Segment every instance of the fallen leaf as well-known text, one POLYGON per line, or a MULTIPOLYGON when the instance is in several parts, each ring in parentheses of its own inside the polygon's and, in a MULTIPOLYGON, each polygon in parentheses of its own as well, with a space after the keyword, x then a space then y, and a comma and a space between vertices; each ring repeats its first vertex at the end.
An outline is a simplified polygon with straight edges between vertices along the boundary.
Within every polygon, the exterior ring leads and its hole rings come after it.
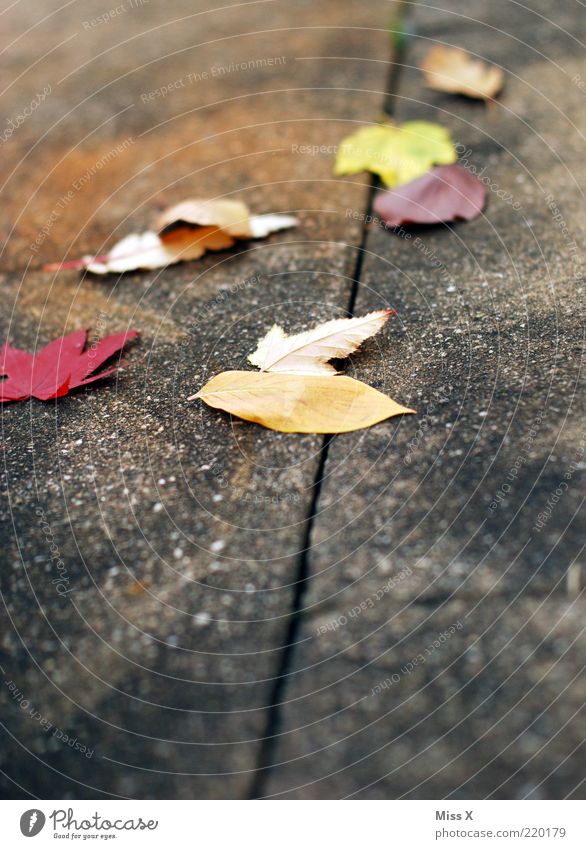
POLYGON ((428 52, 421 65, 426 85, 434 90, 467 96, 474 99, 492 100, 501 90, 504 83, 504 74, 501 68, 496 67, 474 58, 463 49, 437 45, 428 52))
POLYGON ((213 377, 191 400, 198 398, 210 406, 262 425, 270 429, 288 433, 343 433, 371 426, 390 417, 415 411, 398 404, 384 394, 362 382, 346 376, 295 375, 279 373, 236 371, 228 371, 213 377))
POLYGON ((248 360, 261 368, 261 372, 231 371, 219 374, 188 400, 200 399, 209 405, 274 430, 293 433, 340 433, 368 427, 394 415, 415 412, 404 407, 361 381, 338 375, 328 360, 346 357, 358 348, 363 341, 379 331, 393 311, 384 309, 356 318, 336 319, 299 334, 288 336, 280 326, 274 324, 248 360))
POLYGON ((336 374, 336 369, 328 363, 330 359, 346 357, 358 348, 362 342, 379 331, 394 310, 385 309, 372 312, 362 317, 337 319, 324 323, 313 329, 289 337, 280 326, 274 325, 260 341, 255 352, 247 358, 250 363, 257 366, 263 371, 311 375, 321 374, 328 375, 336 374))
POLYGON ((204 200, 190 199, 179 203, 169 208, 160 214, 155 223, 155 228, 162 238, 178 227, 186 226, 220 229, 236 238, 251 238, 251 232, 249 222, 250 214, 247 205, 241 201, 228 199, 204 200))
POLYGON ((183 261, 198 259, 208 250, 220 250, 230 247, 234 244, 234 239, 221 231, 210 233, 195 232, 186 228, 175 232, 173 238, 163 241, 156 232, 150 231, 140 234, 131 234, 117 243, 107 255, 98 257, 85 256, 77 265, 68 267, 85 268, 90 272, 95 274, 122 273, 138 269, 149 270, 161 268, 183 261))
MULTIPOLYGON (((215 233, 226 234, 232 238, 231 245, 238 239, 253 239, 264 238, 274 232, 295 226, 299 223, 295 217, 279 214, 250 215, 247 205, 241 201, 222 199, 218 200, 188 200, 180 203, 163 212, 156 221, 156 228, 163 241, 174 238, 175 230, 187 227, 203 235, 206 230, 205 238, 215 233)), ((216 246, 207 249, 218 250, 216 246)))
POLYGON ((0 382, 0 402, 23 400, 31 396, 41 400, 47 400, 66 395, 71 389, 88 384, 112 374, 118 370, 119 366, 115 366, 95 375, 97 369, 139 334, 136 330, 109 336, 93 344, 84 351, 88 331, 83 329, 54 340, 35 355, 23 350, 12 347, 7 343, 0 349, 0 374, 8 378, 0 382))
POLYGON ((391 187, 408 182, 424 174, 435 164, 450 164, 456 161, 457 156, 449 131, 440 125, 424 121, 411 121, 399 126, 388 124, 365 127, 345 138, 340 145, 335 164, 335 175, 354 174, 366 170, 377 174, 387 186, 391 187))
POLYGON ((86 256, 81 259, 45 266, 43 270, 52 271, 67 269, 85 269, 94 274, 119 273, 140 269, 157 269, 182 261, 198 259, 208 250, 217 251, 232 247, 238 239, 251 239, 264 238, 273 232, 295 226, 300 222, 292 216, 272 214, 260 215, 250 215, 248 208, 242 201, 221 200, 188 200, 171 207, 159 216, 156 223, 157 231, 147 231, 141 234, 131 234, 116 244, 109 253, 99 256, 86 256))
POLYGON ((461 165, 438 166, 415 180, 389 191, 379 192, 374 203, 374 211, 389 228, 405 224, 433 224, 458 220, 471 220, 479 215, 484 207, 486 196, 485 186, 479 179, 461 165))
POLYGON ((293 227, 299 224, 299 220, 292 216, 280 214, 265 214, 261 215, 254 215, 249 218, 250 237, 253 239, 262 239, 274 232, 293 227))

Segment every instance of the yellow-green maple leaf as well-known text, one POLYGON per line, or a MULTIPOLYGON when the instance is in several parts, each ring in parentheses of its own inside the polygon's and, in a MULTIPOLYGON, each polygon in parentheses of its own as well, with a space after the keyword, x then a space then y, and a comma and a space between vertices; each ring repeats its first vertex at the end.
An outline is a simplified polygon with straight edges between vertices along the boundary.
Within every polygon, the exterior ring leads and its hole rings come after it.
POLYGON ((387 124, 365 127, 346 137, 340 144, 336 160, 335 175, 353 174, 368 170, 378 175, 387 186, 391 187, 408 182, 426 173, 434 164, 452 164, 457 158, 449 130, 439 125, 424 121, 411 121, 399 126, 391 124, 387 124))

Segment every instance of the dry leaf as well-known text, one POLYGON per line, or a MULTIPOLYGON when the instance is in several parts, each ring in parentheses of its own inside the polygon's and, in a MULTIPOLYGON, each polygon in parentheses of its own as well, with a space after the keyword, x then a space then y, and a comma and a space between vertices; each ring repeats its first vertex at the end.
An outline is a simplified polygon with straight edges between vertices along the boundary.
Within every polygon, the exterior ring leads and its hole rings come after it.
POLYGON ((281 327, 274 325, 248 360, 261 368, 260 372, 230 371, 217 375, 188 400, 199 398, 209 405, 278 431, 304 433, 342 433, 370 426, 392 416, 413 411, 400 405, 368 385, 348 377, 338 376, 328 360, 345 357, 357 349, 362 342, 380 330, 393 310, 378 310, 358 318, 336 319, 299 334, 288 336, 281 327))
POLYGON ((240 371, 228 371, 215 376, 195 395, 188 400, 200 398, 208 405, 277 431, 292 433, 342 433, 368 427, 390 417, 414 411, 400 405, 367 384, 346 376, 322 376, 240 371))
POLYGON ((0 376, 7 378, 0 381, 0 402, 19 401, 32 397, 45 401, 66 395, 75 388, 87 385, 115 373, 120 368, 120 361, 103 371, 98 371, 101 367, 119 353, 126 344, 138 336, 138 331, 134 330, 108 336, 94 343, 86 350, 87 330, 82 329, 54 340, 35 354, 13 347, 7 342, 0 350, 0 376))
POLYGON ((186 225, 194 227, 209 227, 222 230, 237 238, 251 238, 251 231, 249 225, 250 214, 247 205, 241 201, 228 199, 207 200, 191 199, 179 203, 169 208, 159 215, 155 223, 156 229, 163 238, 174 229, 186 225))
POLYGON ((250 215, 248 207, 241 201, 221 199, 219 200, 188 200, 171 207, 160 215, 156 223, 156 229, 164 241, 174 237, 174 232, 186 226, 200 230, 216 231, 233 237, 232 245, 236 239, 253 239, 264 238, 273 232, 295 226, 300 222, 292 216, 277 214, 250 215))
POLYGON ((280 326, 274 325, 259 343, 255 352, 248 357, 249 362, 264 371, 294 374, 317 375, 336 375, 336 369, 327 362, 335 358, 344 358, 356 350, 362 342, 379 331, 387 321, 394 310, 384 309, 372 312, 362 317, 337 319, 324 323, 313 329, 289 337, 280 326))
POLYGON ((250 216, 249 220, 250 238, 255 239, 260 239, 265 238, 273 232, 297 226, 300 222, 295 217, 281 214, 271 214, 267 214, 250 216))
POLYGON ((501 91, 504 81, 504 74, 502 69, 473 58, 469 53, 462 49, 437 45, 428 52, 421 65, 426 85, 435 90, 467 96, 471 98, 489 100, 493 98, 501 91))
POLYGON ((185 227, 173 231, 173 235, 163 238, 151 230, 141 234, 131 234, 117 243, 107 255, 98 257, 85 256, 81 261, 88 271, 95 274, 121 273, 138 269, 148 270, 162 268, 176 263, 200 258, 208 250, 218 251, 234 246, 235 240, 223 230, 207 228, 192 229, 185 227))
POLYGON ((209 239, 202 240, 201 235, 185 230, 176 233, 174 238, 164 242, 155 232, 150 231, 140 234, 131 234, 117 243, 107 255, 98 257, 85 256, 82 261, 84 267, 94 274, 121 273, 138 269, 158 269, 182 261, 196 259, 202 256, 208 248, 218 250, 232 246, 234 242, 229 236, 224 236, 221 231, 213 247, 208 244, 209 239))
POLYGON ((187 200, 170 208, 160 215, 156 223, 158 232, 148 231, 141 234, 131 234, 116 244, 108 254, 100 256, 86 256, 79 260, 45 266, 45 270, 52 271, 62 269, 86 269, 94 274, 120 273, 140 269, 157 269, 182 261, 198 259, 208 250, 217 251, 232 247, 238 239, 263 238, 273 232, 295 226, 300 222, 292 216, 272 214, 251 216, 247 206, 240 201, 228 200, 187 200))
POLYGON ((452 141, 449 130, 439 125, 424 121, 411 121, 399 126, 388 124, 365 127, 350 135, 341 142, 336 159, 335 168, 335 175, 354 174, 366 170, 377 174, 387 186, 391 187, 408 182, 424 174, 435 164, 450 164, 456 161, 457 156, 452 141))
POLYGON ((374 210, 389 228, 407 224, 431 224, 461 220, 471 220, 479 215, 484 207, 486 192, 484 184, 475 176, 460 165, 449 165, 436 168, 415 180, 391 190, 378 193, 374 203, 374 210))

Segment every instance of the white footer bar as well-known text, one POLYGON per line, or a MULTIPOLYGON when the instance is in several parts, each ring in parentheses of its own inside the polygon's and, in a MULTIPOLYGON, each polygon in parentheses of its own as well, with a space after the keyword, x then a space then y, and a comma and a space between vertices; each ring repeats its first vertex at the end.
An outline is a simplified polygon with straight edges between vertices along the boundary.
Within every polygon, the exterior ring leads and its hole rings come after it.
POLYGON ((582 801, 451 801, 446 803, 430 801, 133 801, 36 801, 1 801, 2 845, 8 847, 27 845, 32 847, 81 845, 131 847, 228 847, 239 849, 317 849, 328 846, 337 849, 396 849, 426 849, 430 847, 510 847, 580 849, 586 847, 586 803, 582 801))

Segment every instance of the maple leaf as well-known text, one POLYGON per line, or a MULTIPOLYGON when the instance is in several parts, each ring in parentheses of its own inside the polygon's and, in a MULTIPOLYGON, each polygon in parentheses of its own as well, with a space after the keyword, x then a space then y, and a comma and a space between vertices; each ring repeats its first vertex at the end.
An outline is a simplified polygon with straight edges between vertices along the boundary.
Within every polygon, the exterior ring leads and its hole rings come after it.
POLYGON ((437 45, 427 53, 421 65, 426 85, 435 90, 462 95, 476 99, 491 100, 501 91, 504 81, 504 74, 502 69, 473 58, 469 53, 459 48, 437 45))
POLYGON ((186 200, 168 209, 159 216, 156 222, 156 230, 130 235, 118 242, 106 255, 90 256, 60 264, 48 264, 43 269, 47 271, 66 269, 85 269, 94 274, 120 273, 141 269, 157 269, 183 261, 198 259, 209 250, 217 251, 232 247, 238 239, 251 239, 264 238, 273 232, 296 226, 299 222, 294 216, 273 214, 251 215, 245 203, 236 200, 221 199, 217 200, 186 200))
POLYGON ((471 220, 480 214, 485 204, 486 192, 484 184, 475 176, 458 164, 437 167, 415 180, 388 191, 380 192, 375 199, 374 210, 387 226, 394 227, 404 224, 431 224, 461 220, 471 220))
POLYGON ((210 406, 278 431, 293 433, 342 433, 370 426, 395 415, 414 412, 359 380, 339 375, 327 360, 349 356, 363 341, 379 331, 393 310, 379 310, 358 318, 336 319, 299 334, 289 336, 276 324, 260 341, 256 350, 248 360, 261 368, 261 372, 229 371, 215 376, 197 393, 187 400, 201 399, 210 406))
POLYGON ((255 352, 247 358, 250 363, 257 366, 263 371, 279 372, 293 374, 336 374, 336 369, 327 362, 332 359, 344 358, 357 349, 362 342, 379 331, 387 321, 393 310, 382 309, 358 318, 343 318, 330 321, 310 330, 289 337, 280 326, 274 325, 260 341, 255 352))
POLYGON ((427 172, 435 164, 450 164, 456 161, 456 154, 449 130, 439 125, 424 121, 411 121, 401 125, 387 124, 365 127, 346 137, 340 145, 336 159, 335 168, 335 175, 354 174, 366 170, 377 174, 387 186, 392 187, 412 180, 427 172))
POLYGON ((109 336, 93 344, 85 351, 87 330, 82 329, 52 341, 35 355, 11 346, 7 342, 0 350, 0 375, 8 378, 0 382, 0 402, 23 400, 31 396, 41 400, 48 400, 66 395, 71 389, 86 385, 116 372, 119 366, 114 366, 95 375, 97 369, 139 334, 136 330, 109 336))

